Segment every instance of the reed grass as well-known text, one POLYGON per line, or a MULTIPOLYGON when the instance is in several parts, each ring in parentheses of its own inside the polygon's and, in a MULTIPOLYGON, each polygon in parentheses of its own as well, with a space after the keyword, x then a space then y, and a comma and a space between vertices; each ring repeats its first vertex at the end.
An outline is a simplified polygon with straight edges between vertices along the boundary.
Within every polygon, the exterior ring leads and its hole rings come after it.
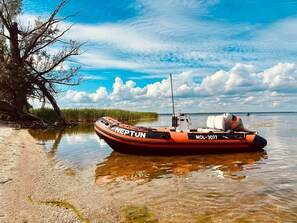
MULTIPOLYGON (((92 123, 96 121, 99 117, 108 116, 114 118, 122 122, 129 122, 136 121, 144 119, 146 120, 151 119, 157 119, 159 114, 152 112, 140 112, 130 111, 118 109, 96 109, 84 108, 82 109, 61 109, 61 113, 67 122, 73 122, 92 123)), ((39 109, 31 109, 31 113, 37 116, 45 119, 51 122, 56 122, 58 119, 58 117, 54 110, 49 108, 41 108, 39 109)))

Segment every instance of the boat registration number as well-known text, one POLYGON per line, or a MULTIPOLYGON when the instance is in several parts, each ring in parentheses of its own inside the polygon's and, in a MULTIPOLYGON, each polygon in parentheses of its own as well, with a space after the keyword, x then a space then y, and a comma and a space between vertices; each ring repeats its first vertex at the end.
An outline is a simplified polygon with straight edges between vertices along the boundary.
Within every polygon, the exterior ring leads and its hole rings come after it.
POLYGON ((195 139, 200 140, 217 140, 218 138, 218 136, 216 135, 195 135, 195 139))

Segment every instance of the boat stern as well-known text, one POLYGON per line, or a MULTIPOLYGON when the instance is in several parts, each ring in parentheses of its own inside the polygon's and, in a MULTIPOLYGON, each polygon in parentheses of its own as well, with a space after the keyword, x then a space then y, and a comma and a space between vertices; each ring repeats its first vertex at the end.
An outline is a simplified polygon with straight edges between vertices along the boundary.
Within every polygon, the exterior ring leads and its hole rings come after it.
POLYGON ((267 144, 267 140, 264 138, 256 134, 254 139, 251 145, 253 148, 258 149, 263 149, 267 144))

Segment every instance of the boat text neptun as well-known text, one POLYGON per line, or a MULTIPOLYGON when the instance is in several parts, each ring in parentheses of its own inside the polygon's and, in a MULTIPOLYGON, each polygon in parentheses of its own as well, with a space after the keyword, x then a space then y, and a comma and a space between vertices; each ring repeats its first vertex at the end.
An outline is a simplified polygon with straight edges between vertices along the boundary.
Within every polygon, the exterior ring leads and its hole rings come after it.
POLYGON ((228 113, 222 115, 212 116, 208 116, 207 121, 207 126, 204 128, 192 128, 190 116, 182 114, 172 117, 173 127, 166 127, 154 128, 133 126, 122 123, 110 117, 101 117, 95 124, 95 130, 98 136, 102 139, 113 149, 119 152, 131 154, 146 154, 157 155, 161 154, 166 155, 193 154, 218 153, 242 152, 263 151, 263 147, 265 147, 267 143, 266 139, 258 135, 257 132, 247 130, 244 126, 240 118, 228 113))

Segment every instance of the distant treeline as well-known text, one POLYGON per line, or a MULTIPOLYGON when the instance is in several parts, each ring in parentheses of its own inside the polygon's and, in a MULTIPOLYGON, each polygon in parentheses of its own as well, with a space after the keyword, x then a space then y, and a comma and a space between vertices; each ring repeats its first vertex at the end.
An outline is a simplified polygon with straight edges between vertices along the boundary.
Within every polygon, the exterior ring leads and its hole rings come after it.
MULTIPOLYGON (((83 109, 61 109, 62 114, 67 122, 76 122, 91 123, 96 121, 99 117, 108 116, 116 119, 123 122, 128 122, 137 121, 143 119, 157 119, 159 114, 152 112, 137 112, 118 109, 93 109, 85 108, 83 109)), ((38 117, 43 118, 51 122, 56 122, 58 119, 58 117, 54 110, 49 108, 41 108, 39 109, 32 109, 30 112, 38 117)))

